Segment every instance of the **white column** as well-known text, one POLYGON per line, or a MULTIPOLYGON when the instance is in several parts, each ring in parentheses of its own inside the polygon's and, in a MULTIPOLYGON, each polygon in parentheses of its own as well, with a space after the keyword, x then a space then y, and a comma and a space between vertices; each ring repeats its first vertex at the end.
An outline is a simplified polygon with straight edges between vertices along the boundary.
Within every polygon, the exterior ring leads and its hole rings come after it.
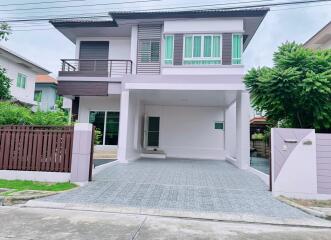
POLYGON ((231 159, 235 158, 237 146, 236 145, 236 102, 233 102, 232 104, 228 106, 225 110, 225 126, 224 124, 225 130, 225 143, 226 157, 231 159))
POLYGON ((236 156, 237 162, 237 166, 242 169, 247 169, 249 166, 250 152, 249 129, 249 96, 248 92, 238 92, 237 96, 236 105, 236 130, 237 151, 236 156))
POLYGON ((127 163, 127 158, 126 154, 127 150, 126 151, 127 146, 128 126, 129 106, 129 90, 123 90, 121 94, 120 118, 119 129, 118 153, 118 158, 119 162, 123 163, 127 163))
POLYGON ((133 25, 131 31, 131 55, 130 53, 132 64, 132 74, 136 74, 136 65, 137 55, 138 37, 138 27, 137 25, 133 25))

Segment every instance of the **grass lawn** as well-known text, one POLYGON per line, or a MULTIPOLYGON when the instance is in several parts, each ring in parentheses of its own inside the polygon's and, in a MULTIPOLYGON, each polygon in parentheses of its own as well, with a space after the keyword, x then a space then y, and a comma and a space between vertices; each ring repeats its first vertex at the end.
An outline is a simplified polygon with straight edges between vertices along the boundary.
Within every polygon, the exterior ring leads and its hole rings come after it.
POLYGON ((53 192, 68 190, 76 187, 76 185, 72 183, 67 182, 63 183, 57 183, 37 182, 32 181, 12 180, 1 180, 0 178, 0 188, 12 189, 17 191, 28 190, 50 191, 55 191, 53 192))

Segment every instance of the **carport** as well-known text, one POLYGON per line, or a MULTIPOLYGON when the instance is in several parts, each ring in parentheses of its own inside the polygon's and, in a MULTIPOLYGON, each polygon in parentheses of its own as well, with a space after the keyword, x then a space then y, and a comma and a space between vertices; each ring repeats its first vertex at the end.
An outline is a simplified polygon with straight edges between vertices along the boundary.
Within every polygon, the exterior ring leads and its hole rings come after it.
POLYGON ((239 168, 246 169, 249 165, 249 97, 242 82, 242 75, 158 75, 144 76, 134 75, 129 77, 122 83, 124 87, 121 93, 120 125, 119 130, 118 160, 123 164, 138 159, 148 150, 155 150, 164 153, 164 157, 173 158, 181 158, 227 160, 232 162, 239 168), (152 128, 150 122, 154 121, 152 128))

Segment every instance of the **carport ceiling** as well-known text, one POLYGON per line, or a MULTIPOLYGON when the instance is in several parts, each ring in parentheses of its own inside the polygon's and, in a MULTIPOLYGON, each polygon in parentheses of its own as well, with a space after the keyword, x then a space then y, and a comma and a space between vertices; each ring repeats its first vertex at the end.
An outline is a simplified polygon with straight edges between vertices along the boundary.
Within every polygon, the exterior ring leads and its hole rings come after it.
POLYGON ((235 101, 237 93, 237 91, 211 91, 185 90, 135 90, 131 93, 133 93, 141 100, 146 104, 155 105, 165 105, 170 106, 174 105, 189 106, 203 106, 218 107, 216 106, 224 107, 229 105, 235 101))

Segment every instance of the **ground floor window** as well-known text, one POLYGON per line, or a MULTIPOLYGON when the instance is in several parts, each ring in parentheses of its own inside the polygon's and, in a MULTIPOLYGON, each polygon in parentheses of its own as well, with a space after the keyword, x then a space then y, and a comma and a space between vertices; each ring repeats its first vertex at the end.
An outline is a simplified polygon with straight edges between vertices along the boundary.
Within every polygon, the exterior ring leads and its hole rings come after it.
POLYGON ((96 129, 98 129, 101 133, 100 141, 101 141, 100 145, 117 145, 118 143, 119 117, 119 112, 105 111, 90 111, 89 118, 89 122, 94 125, 96 129))

